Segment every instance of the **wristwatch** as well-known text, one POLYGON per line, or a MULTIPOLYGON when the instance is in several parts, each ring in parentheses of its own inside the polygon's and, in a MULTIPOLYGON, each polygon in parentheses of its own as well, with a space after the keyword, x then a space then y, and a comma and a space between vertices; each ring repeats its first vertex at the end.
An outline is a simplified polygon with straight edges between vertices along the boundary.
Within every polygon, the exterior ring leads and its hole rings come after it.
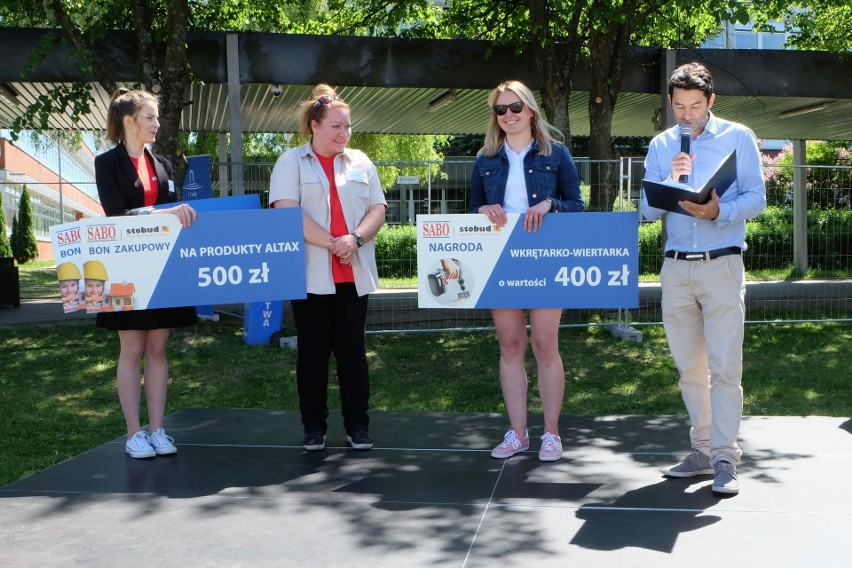
POLYGON ((357 244, 359 248, 363 246, 365 242, 365 241, 364 237, 357 232, 352 232, 351 235, 355 237, 357 244))
POLYGON ((550 202, 550 207, 549 212, 558 212, 555 201, 551 198, 550 199, 549 197, 545 199, 550 202))

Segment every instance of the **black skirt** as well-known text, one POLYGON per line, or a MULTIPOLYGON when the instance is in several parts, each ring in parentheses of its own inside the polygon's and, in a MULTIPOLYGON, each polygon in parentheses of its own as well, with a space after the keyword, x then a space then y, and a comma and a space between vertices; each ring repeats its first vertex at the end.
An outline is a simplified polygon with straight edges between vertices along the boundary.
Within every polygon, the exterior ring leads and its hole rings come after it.
POLYGON ((197 322, 197 313, 195 307, 179 307, 177 308, 164 308, 133 311, 105 312, 96 314, 96 326, 112 330, 151 330, 155 329, 185 327, 197 322))

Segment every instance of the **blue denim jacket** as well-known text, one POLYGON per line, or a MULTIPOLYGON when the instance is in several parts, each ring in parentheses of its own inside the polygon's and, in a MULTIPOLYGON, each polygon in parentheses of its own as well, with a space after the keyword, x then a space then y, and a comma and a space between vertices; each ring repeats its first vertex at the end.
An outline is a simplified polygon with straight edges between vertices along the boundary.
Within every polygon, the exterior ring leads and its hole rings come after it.
MULTIPOLYGON (((582 212, 585 206, 580 191, 578 174, 572 158, 566 147, 562 143, 554 142, 550 156, 540 156, 538 145, 534 142, 524 158, 524 170, 529 206, 533 206, 548 198, 552 199, 557 212, 582 212)), ((489 158, 482 154, 477 157, 472 174, 469 213, 476 213, 482 205, 499 203, 503 206, 509 169, 509 161, 504 147, 495 157, 489 158)))

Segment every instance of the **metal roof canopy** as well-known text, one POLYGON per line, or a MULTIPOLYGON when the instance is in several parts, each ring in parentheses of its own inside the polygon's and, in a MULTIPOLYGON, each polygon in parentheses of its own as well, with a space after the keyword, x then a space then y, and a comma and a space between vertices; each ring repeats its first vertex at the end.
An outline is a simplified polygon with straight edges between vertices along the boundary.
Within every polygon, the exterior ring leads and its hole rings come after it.
MULTIPOLYGON (((541 83, 530 50, 517 55, 512 48, 494 47, 490 42, 466 40, 407 40, 392 38, 296 35, 263 33, 196 32, 188 35, 189 63, 195 82, 188 87, 181 129, 189 131, 230 131, 227 35, 236 35, 239 84, 241 132, 297 132, 297 106, 318 82, 331 83, 353 108, 354 131, 365 133, 404 134, 482 134, 486 129, 489 114, 487 92, 504 79, 519 79, 536 91, 541 83), (429 106, 449 92, 444 104, 429 106), (280 95, 274 96, 272 86, 280 84, 280 95)), ((653 136, 656 132, 653 118, 662 105, 664 82, 671 66, 700 59, 712 71, 718 96, 714 109, 718 115, 750 126, 760 138, 801 139, 852 139, 852 61, 832 53, 770 50, 684 50, 670 52, 657 48, 632 49, 613 120, 613 136, 653 136)), ((0 128, 9 128, 18 110, 58 84, 94 80, 71 63, 67 48, 57 48, 26 77, 21 77, 27 58, 44 34, 62 35, 56 30, 3 28, 0 43, 6 64, 0 67, 0 128)), ((139 82, 136 60, 136 38, 132 32, 112 32, 96 47, 119 82, 139 82)), ((588 73, 580 66, 574 79, 569 111, 572 135, 588 135, 588 73)), ((50 126, 59 129, 103 130, 109 95, 99 88, 91 113, 73 124, 69 117, 56 117, 50 126)))

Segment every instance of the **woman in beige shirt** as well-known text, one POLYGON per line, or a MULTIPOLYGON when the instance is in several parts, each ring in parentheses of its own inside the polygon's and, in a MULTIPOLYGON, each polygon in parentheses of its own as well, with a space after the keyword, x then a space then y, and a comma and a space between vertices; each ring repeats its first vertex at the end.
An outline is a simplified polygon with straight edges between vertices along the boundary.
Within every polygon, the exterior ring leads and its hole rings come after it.
POLYGON ((368 416, 369 382, 365 340, 368 294, 378 287, 374 237, 384 223, 387 206, 375 166, 364 153, 346 147, 351 135, 350 107, 327 85, 321 84, 314 89, 311 98, 303 103, 301 114, 302 135, 311 140, 306 145, 286 151, 276 162, 270 181, 270 207, 302 207, 303 215, 306 265, 307 299, 291 301, 297 330, 297 382, 304 433, 303 448, 312 451, 325 449, 328 412, 327 400, 329 360, 332 353, 335 357, 343 418, 347 441, 354 449, 372 449, 368 416))

